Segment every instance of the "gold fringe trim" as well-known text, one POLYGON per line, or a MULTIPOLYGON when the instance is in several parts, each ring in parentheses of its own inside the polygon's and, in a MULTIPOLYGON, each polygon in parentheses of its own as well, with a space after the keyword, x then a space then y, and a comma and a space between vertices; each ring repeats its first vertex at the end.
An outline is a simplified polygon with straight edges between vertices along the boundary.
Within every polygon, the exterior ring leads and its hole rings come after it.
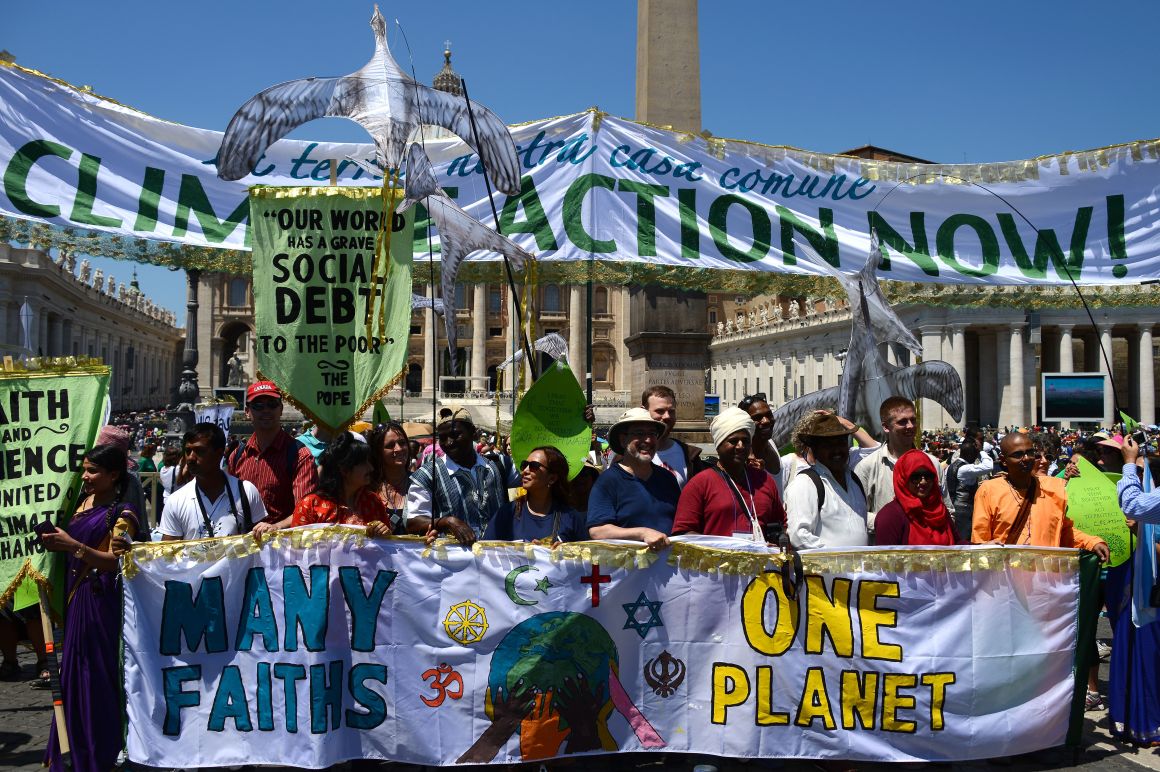
MULTIPOLYGON (((1037 548, 979 547, 971 548, 826 551, 802 554, 803 570, 808 574, 917 573, 921 572, 952 573, 1015 570, 1034 573, 1071 574, 1079 570, 1079 551, 1037 548)), ((735 551, 675 541, 665 555, 641 546, 590 541, 564 543, 553 547, 540 543, 477 541, 471 549, 478 558, 491 551, 515 554, 533 562, 542 555, 552 563, 573 562, 597 565, 611 569, 644 570, 665 556, 669 565, 679 570, 714 575, 755 576, 779 568, 788 558, 777 551, 761 552, 735 551)), ((169 563, 199 564, 254 555, 269 543, 279 549, 306 550, 326 543, 364 547, 369 540, 363 527, 333 525, 317 528, 279 530, 264 537, 245 535, 208 539, 135 544, 122 560, 125 580, 134 580, 143 565, 160 560, 169 563)), ((428 547, 421 536, 389 536, 373 540, 407 542, 420 546, 419 555, 424 560, 447 560, 450 548, 459 548, 454 538, 440 538, 428 547)))
MULTIPOLYGON (((314 197, 337 197, 358 200, 383 198, 383 186, 372 187, 366 186, 355 187, 345 186, 286 186, 254 185, 249 187, 249 197, 253 199, 298 199, 314 197)), ((391 189, 390 192, 398 203, 404 198, 402 189, 391 189)))
MULTIPOLYGON (((317 415, 312 408, 289 393, 287 389, 278 384, 284 401, 293 405, 307 418, 313 422, 333 432, 339 432, 346 431, 352 424, 362 420, 362 415, 401 381, 405 376, 407 371, 406 364, 400 371, 390 379, 386 385, 381 387, 370 396, 353 415, 336 428, 332 426, 317 415)), ((260 369, 255 372, 259 380, 272 380, 262 373, 260 369)))
MULTIPOLYGON (((17 590, 25 579, 31 580, 41 589, 51 595, 52 587, 50 580, 36 569, 27 558, 7 588, 0 592, 0 607, 6 607, 12 600, 17 590)), ((50 614, 54 613, 50 610, 50 614)))
POLYGON ((158 561, 169 563, 208 563, 230 558, 243 558, 256 554, 269 543, 275 548, 300 550, 311 549, 323 543, 346 544, 358 547, 366 546, 368 541, 393 541, 422 543, 422 536, 387 536, 370 539, 362 527, 339 525, 329 525, 321 528, 294 528, 275 531, 264 536, 242 535, 194 540, 135 543, 123 559, 122 572, 126 580, 134 579, 144 565, 158 561))
POLYGON ((12 378, 25 379, 43 377, 58 377, 64 375, 88 375, 109 376, 110 368, 99 359, 86 357, 71 357, 35 357, 23 360, 4 361, 0 371, 0 378, 12 378))

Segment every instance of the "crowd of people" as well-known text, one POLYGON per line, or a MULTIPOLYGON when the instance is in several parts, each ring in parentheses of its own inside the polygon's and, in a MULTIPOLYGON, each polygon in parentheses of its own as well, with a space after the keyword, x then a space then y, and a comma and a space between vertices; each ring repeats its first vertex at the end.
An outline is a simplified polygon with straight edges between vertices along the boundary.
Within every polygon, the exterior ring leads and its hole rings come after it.
MULTIPOLYGON (((596 539, 630 540, 663 551, 672 535, 701 534, 736 538, 789 550, 897 545, 952 547, 969 543, 1077 547, 1109 559, 1105 540, 1077 529, 1068 516, 1066 480, 1079 473, 1070 454, 1086 456, 1099 468, 1122 473, 1119 489, 1123 511, 1133 522, 1160 522, 1160 493, 1145 493, 1139 484, 1144 455, 1135 437, 1018 430, 919 434, 915 404, 903 397, 890 397, 880 407, 880 443, 863 428, 829 411, 814 411, 799 420, 786 453, 772 443, 772 407, 764 394, 755 394, 720 412, 710 423, 713 454, 673 437, 679 405, 672 389, 654 385, 606 431, 607 447, 597 440, 579 473, 570 478, 569 462, 556 447, 542 446, 515 460, 461 408, 444 408, 425 447, 399 423, 364 425, 328 438, 315 431, 298 440, 282 427, 283 395, 272 382, 250 385, 245 410, 253 428, 250 437, 232 444, 216 424, 199 423, 186 433, 179 448, 165 450, 159 475, 162 497, 152 529, 145 521, 145 500, 130 453, 133 436, 110 426, 84 459, 84 498, 67 527, 41 535, 45 548, 67 554, 68 595, 61 677, 74 760, 79 768, 110 769, 120 747, 118 665, 120 602, 115 583, 120 556, 139 539, 183 540, 213 538, 323 523, 365 526, 370 537, 409 534, 432 540, 444 535, 467 547, 480 539, 557 543, 596 539)), ((1154 679, 1158 652, 1155 632, 1134 631, 1134 660, 1119 664, 1121 679, 1134 678, 1143 666, 1154 679)), ((1160 704, 1153 687, 1130 708, 1142 715, 1120 716, 1121 724, 1160 726, 1160 704)), ((1113 573, 1108 580, 1109 615, 1124 593, 1124 579, 1113 573)), ((1116 606, 1116 636, 1125 635, 1123 606, 1116 606)), ((55 739, 48 749, 48 763, 59 766, 55 739)), ((1154 731, 1132 739, 1160 741, 1154 731)))

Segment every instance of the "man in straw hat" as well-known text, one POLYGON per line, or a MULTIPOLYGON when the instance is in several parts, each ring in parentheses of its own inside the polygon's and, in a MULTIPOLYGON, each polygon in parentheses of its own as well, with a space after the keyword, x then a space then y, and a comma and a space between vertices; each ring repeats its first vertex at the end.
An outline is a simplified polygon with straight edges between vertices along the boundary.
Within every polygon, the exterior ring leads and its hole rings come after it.
POLYGON ((653 463, 659 441, 666 430, 665 424, 652 418, 647 409, 638 407, 627 410, 609 430, 608 438, 611 448, 621 457, 596 481, 589 498, 588 519, 589 535, 594 539, 618 539, 644 542, 650 549, 657 550, 667 546, 681 489, 673 473, 653 463))
POLYGON ((843 546, 864 546, 868 544, 866 495, 858 478, 848 467, 850 435, 854 432, 831 413, 815 412, 805 420, 799 431, 801 441, 814 460, 812 465, 800 470, 787 487, 785 500, 790 541, 795 548, 802 549, 843 546))

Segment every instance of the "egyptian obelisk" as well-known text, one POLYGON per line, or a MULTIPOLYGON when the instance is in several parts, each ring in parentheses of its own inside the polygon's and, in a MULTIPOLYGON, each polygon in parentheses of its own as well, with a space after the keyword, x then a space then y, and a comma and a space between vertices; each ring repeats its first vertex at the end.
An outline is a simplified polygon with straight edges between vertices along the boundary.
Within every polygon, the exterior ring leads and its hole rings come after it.
MULTIPOLYGON (((701 292, 650 285, 630 287, 630 334, 625 340, 630 357, 631 387, 630 402, 635 401, 646 386, 657 384, 669 386, 677 394, 678 420, 675 433, 690 441, 709 441, 704 414, 705 374, 708 361, 707 313, 705 295, 701 292)), ((694 133, 701 132, 700 81, 697 0, 638 0, 636 83, 636 117, 639 121, 694 133)))

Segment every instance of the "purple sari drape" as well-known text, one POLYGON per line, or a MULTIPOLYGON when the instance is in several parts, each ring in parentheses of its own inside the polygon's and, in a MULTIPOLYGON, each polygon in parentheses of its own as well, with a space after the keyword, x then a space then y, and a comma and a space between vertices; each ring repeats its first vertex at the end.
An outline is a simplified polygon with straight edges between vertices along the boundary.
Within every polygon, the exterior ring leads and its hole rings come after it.
MULTIPOLYGON (((98 572, 68 553, 64 634, 60 653, 61 687, 73 768, 77 772, 106 772, 113 767, 122 745, 122 717, 123 705, 119 662, 122 596, 118 573, 98 572)), ((98 506, 75 514, 66 529, 74 539, 92 548, 106 549, 109 532, 109 506, 98 506)), ((55 720, 51 729, 44 763, 53 770, 62 770, 55 720)), ((137 513, 131 505, 121 503, 117 515, 132 522, 134 534, 139 528, 137 513)))

